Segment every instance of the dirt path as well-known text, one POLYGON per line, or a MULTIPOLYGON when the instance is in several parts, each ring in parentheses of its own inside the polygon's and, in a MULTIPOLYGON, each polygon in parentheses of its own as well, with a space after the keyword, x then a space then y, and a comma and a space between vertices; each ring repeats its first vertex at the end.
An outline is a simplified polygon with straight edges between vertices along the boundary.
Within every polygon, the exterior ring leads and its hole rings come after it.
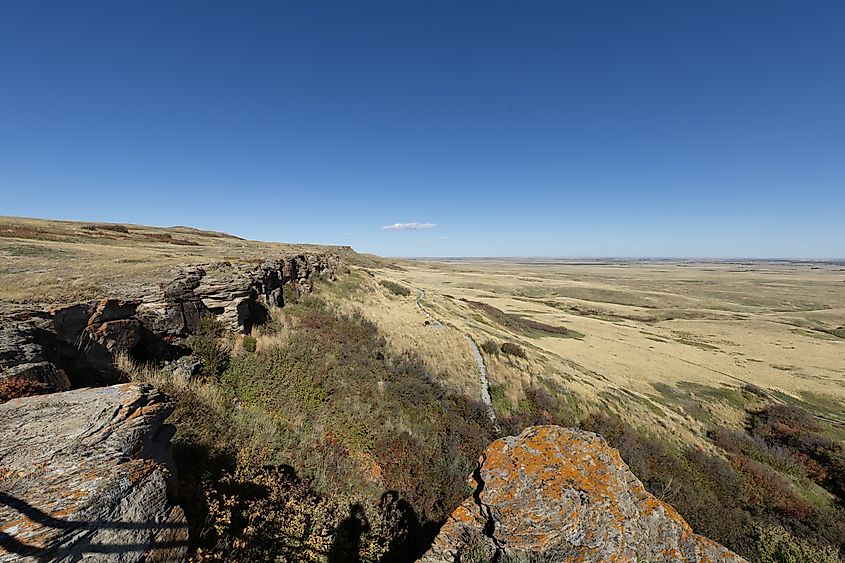
MULTIPOLYGON (((485 363, 483 357, 479 348, 470 335, 463 334, 470 347, 477 365, 481 390, 481 400, 487 408, 488 416, 498 432, 498 426, 496 423, 496 415, 493 408, 489 388, 490 387, 485 363)), ((430 326, 437 328, 445 326, 422 306, 422 302, 425 298, 425 293, 423 289, 418 289, 419 294, 416 300, 416 305, 423 314, 430 322, 430 326)), ((449 325, 449 327, 458 330, 454 327, 449 325)))

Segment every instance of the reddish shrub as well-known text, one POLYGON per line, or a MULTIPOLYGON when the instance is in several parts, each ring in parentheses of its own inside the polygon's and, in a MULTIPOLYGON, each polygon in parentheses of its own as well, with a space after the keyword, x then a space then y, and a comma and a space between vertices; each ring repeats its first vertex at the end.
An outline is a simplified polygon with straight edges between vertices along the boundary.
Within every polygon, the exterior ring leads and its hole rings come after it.
POLYGON ((14 377, 0 379, 0 403, 5 402, 12 399, 36 395, 44 393, 46 389, 42 384, 26 379, 14 377))

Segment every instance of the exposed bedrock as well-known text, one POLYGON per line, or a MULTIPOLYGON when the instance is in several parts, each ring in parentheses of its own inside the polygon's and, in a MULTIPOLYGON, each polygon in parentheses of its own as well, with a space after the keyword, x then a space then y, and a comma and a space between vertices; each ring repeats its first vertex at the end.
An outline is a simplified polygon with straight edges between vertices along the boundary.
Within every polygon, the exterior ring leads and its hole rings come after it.
POLYGON ((470 481, 476 492, 454 511, 421 561, 425 563, 486 560, 497 561, 564 561, 574 563, 618 561, 706 563, 711 562, 737 563, 746 561, 717 543, 693 533, 690 527, 672 507, 651 495, 630 471, 617 452, 597 434, 554 426, 537 426, 526 429, 519 435, 497 440, 486 448, 470 481))
POLYGON ((142 360, 174 360, 185 353, 181 340, 198 330, 203 315, 214 314, 223 325, 232 330, 245 332, 266 320, 269 308, 284 305, 284 287, 287 283, 295 294, 309 293, 316 278, 333 278, 341 260, 335 255, 296 255, 275 258, 256 265, 223 263, 185 268, 175 274, 172 280, 136 299, 109 298, 98 302, 74 304, 45 311, 37 311, 0 318, 0 378, 15 377, 35 381, 50 391, 59 391, 77 387, 105 385, 118 381, 113 362, 116 353, 126 352, 142 360))
POLYGON ((167 488, 172 478, 169 442, 173 430, 162 422, 173 411, 169 400, 151 386, 143 384, 126 384, 116 386, 85 389, 10 400, 0 405, 0 519, 0 562, 23 561, 178 561, 184 558, 188 544, 188 530, 182 509, 169 500, 167 488))

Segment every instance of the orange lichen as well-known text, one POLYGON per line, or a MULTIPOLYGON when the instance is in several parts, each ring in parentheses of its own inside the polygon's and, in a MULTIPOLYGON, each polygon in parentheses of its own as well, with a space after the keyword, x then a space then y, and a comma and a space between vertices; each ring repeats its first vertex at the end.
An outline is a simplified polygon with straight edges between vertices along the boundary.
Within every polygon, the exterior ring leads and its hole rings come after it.
POLYGON ((432 547, 430 562, 448 558, 468 535, 492 529, 498 545, 507 545, 508 549, 525 554, 558 554, 565 550, 567 561, 590 563, 601 561, 630 561, 643 556, 653 561, 686 561, 691 548, 696 553, 690 561, 705 563, 715 557, 722 561, 739 562, 743 560, 717 544, 693 534, 689 526, 672 507, 649 494, 640 482, 633 477, 617 451, 609 447, 602 438, 594 434, 552 426, 526 428, 519 436, 501 439, 490 445, 481 456, 479 478, 470 482, 479 487, 478 498, 468 498, 452 515, 432 547))

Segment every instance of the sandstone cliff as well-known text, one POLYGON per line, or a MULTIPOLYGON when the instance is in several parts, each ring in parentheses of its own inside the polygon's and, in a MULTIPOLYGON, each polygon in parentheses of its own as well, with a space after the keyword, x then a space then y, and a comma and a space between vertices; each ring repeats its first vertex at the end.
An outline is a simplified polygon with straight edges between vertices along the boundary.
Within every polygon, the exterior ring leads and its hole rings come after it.
POLYGON ((288 283, 295 294, 308 293, 318 277, 333 277, 341 261, 335 254, 278 256, 257 264, 235 264, 224 262, 180 269, 171 280, 151 288, 141 288, 134 295, 57 307, 44 311, 37 310, 0 317, 0 378, 15 377, 38 382, 51 391, 62 391, 74 387, 102 385, 117 382, 111 375, 115 352, 131 353, 142 360, 172 360, 185 353, 179 346, 180 339, 196 331, 204 314, 214 314, 229 330, 246 331, 267 318, 268 307, 284 305, 283 287, 288 283))
POLYGON ((183 510, 169 501, 167 494, 169 445, 170 431, 162 423, 172 410, 168 399, 149 385, 128 384, 118 386, 80 390, 12 400, 0 405, 0 528, 0 561, 55 561, 106 560, 127 562, 138 561, 176 561, 183 558, 187 549, 188 534, 183 510))
POLYGON ((616 450, 608 446, 604 439, 592 433, 552 426, 526 428, 520 435, 496 440, 482 453, 478 469, 469 480, 476 492, 454 511, 421 561, 425 563, 464 561, 556 561, 576 563, 616 561, 667 562, 741 562, 745 560, 712 541, 692 533, 690 527, 672 507, 651 495, 628 469, 616 450))

